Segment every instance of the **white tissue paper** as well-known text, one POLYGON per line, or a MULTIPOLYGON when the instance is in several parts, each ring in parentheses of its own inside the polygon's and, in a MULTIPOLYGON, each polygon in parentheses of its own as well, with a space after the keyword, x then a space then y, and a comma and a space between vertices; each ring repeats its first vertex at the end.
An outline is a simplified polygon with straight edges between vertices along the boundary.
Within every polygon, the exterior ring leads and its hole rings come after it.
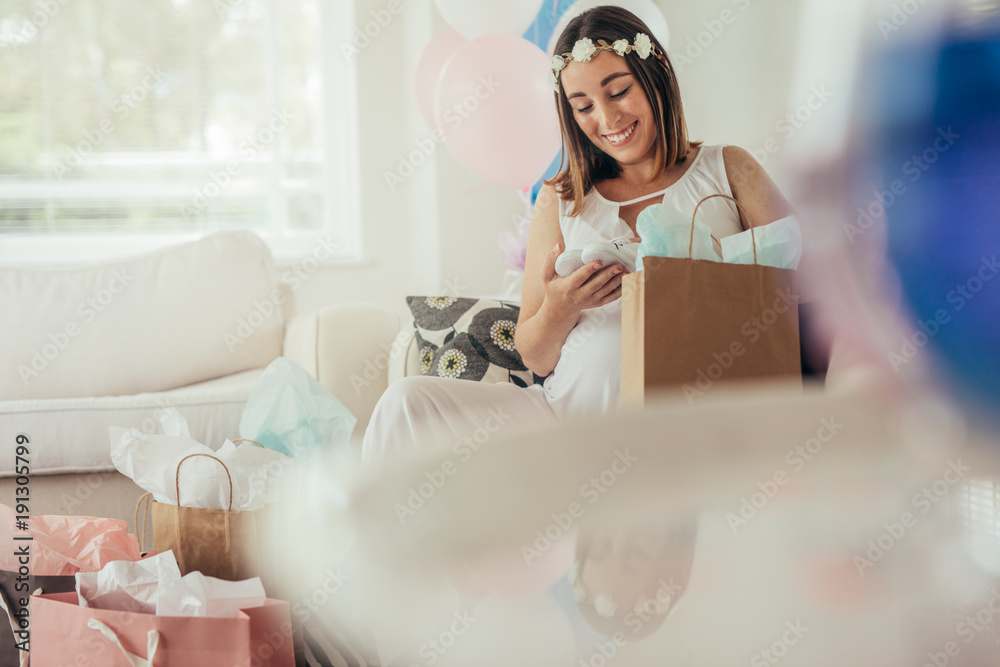
POLYGON ((241 609, 262 606, 267 598, 259 577, 238 581, 229 581, 207 576, 198 571, 193 571, 180 578, 161 581, 155 614, 162 616, 237 617, 241 609))
MULTIPOLYGON (((178 465, 185 456, 196 453, 213 455, 225 464, 232 479, 232 511, 255 511, 277 499, 281 480, 287 474, 294 474, 294 460, 278 452, 245 442, 238 445, 228 439, 217 452, 181 433, 186 432, 188 423, 177 411, 171 408, 161 412, 161 421, 169 434, 149 434, 135 429, 109 428, 111 457, 117 469, 154 497, 158 503, 177 504, 175 481, 178 465)), ((229 509, 230 485, 226 472, 218 462, 206 457, 195 457, 184 462, 179 475, 180 499, 183 506, 210 509, 229 509)))
POLYGON ((728 263, 743 264, 754 264, 752 237, 757 249, 757 264, 784 269, 797 269, 802 255, 802 239, 801 230, 796 217, 793 215, 768 224, 753 228, 753 237, 750 230, 720 239, 723 261, 728 263))
POLYGON ((197 571, 181 576, 171 550, 137 562, 117 561, 110 563, 98 572, 76 574, 76 589, 81 607, 155 614, 159 616, 236 617, 241 609, 261 606, 265 603, 266 594, 259 577, 233 582, 206 576, 197 571))
POLYGON ((81 607, 87 607, 155 614, 157 603, 159 582, 172 578, 180 579, 180 572, 171 550, 136 562, 127 561, 114 561, 107 564, 98 572, 76 573, 76 589, 81 607))

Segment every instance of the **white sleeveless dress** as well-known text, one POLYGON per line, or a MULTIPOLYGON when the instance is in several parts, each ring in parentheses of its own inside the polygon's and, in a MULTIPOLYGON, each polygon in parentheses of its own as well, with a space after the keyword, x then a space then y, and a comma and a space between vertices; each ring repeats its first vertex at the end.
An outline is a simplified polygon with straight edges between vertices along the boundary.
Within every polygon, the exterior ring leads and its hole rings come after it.
MULTIPOLYGON (((362 454, 366 463, 418 452, 429 447, 452 448, 458 457, 465 453, 470 438, 489 437, 493 433, 535 421, 620 410, 621 402, 621 298, 600 308, 585 310, 564 344, 557 365, 543 384, 520 388, 508 382, 490 384, 427 376, 406 377, 391 384, 380 399, 365 432, 362 454)), ((619 215, 619 207, 649 199, 649 204, 664 203, 690 216, 700 200, 715 193, 732 196, 723 161, 722 146, 703 146, 681 178, 668 188, 629 202, 609 202, 594 188, 585 196, 582 210, 577 216, 568 217, 572 202, 559 202, 559 221, 565 249, 578 249, 594 242, 607 241, 622 236, 633 237, 632 231, 619 215)), ((697 217, 711 226, 716 239, 742 231, 736 207, 728 200, 717 198, 704 203, 697 217)))
MULTIPOLYGON (((549 403, 558 415, 580 414, 621 409, 621 299, 599 308, 586 310, 568 337, 556 367, 543 386, 549 403)), ((593 187, 585 197, 582 209, 576 217, 568 217, 573 202, 559 201, 559 220, 565 249, 580 249, 589 244, 623 236, 634 237, 633 232, 619 216, 620 207, 648 200, 650 205, 660 203, 670 206, 690 217, 700 200, 714 194, 732 195, 723 160, 723 145, 701 147, 691 164, 678 181, 664 190, 625 202, 608 201, 593 187)), ((743 231, 735 204, 726 199, 716 198, 705 202, 698 211, 698 218, 709 225, 717 239, 743 231)))

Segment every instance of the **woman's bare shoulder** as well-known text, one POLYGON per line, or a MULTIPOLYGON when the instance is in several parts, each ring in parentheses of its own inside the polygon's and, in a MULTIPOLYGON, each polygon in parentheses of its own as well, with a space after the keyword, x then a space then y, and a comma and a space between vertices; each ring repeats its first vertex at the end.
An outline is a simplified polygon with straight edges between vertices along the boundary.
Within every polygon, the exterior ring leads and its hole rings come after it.
POLYGON ((536 211, 543 211, 550 208, 558 208, 562 200, 557 188, 554 184, 543 184, 536 197, 535 202, 535 207, 536 211))
POLYGON ((746 207, 750 209, 752 219, 770 222, 793 214, 794 210, 762 165, 754 157, 749 151, 737 146, 724 146, 723 151, 723 159, 729 184, 735 198, 746 207))

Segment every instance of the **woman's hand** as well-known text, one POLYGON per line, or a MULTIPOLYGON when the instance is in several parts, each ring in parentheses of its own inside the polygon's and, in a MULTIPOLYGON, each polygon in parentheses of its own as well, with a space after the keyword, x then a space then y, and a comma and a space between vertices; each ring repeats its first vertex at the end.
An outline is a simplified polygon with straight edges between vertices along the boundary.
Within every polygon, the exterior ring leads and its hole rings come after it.
POLYGON ((622 274, 626 272, 625 268, 615 265, 602 268, 600 262, 591 262, 578 269, 571 276, 562 277, 555 272, 555 263, 563 248, 561 242, 546 258, 541 271, 545 292, 545 301, 557 312, 568 315, 575 314, 582 310, 600 307, 621 297, 622 274))

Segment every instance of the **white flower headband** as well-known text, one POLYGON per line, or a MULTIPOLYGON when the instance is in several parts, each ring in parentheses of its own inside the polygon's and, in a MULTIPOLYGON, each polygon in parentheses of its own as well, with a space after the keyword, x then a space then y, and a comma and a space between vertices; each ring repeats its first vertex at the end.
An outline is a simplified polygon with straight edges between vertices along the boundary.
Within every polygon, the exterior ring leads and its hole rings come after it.
POLYGON ((548 75, 549 82, 555 91, 559 92, 559 74, 571 60, 578 62, 589 62, 596 52, 612 50, 622 57, 634 51, 644 60, 651 54, 656 54, 656 47, 652 42, 649 36, 643 33, 637 33, 633 44, 629 44, 627 40, 620 39, 609 45, 603 38, 598 40, 599 46, 595 46, 592 40, 588 38, 584 38, 577 41, 571 53, 553 56, 551 63, 551 69, 548 75))

